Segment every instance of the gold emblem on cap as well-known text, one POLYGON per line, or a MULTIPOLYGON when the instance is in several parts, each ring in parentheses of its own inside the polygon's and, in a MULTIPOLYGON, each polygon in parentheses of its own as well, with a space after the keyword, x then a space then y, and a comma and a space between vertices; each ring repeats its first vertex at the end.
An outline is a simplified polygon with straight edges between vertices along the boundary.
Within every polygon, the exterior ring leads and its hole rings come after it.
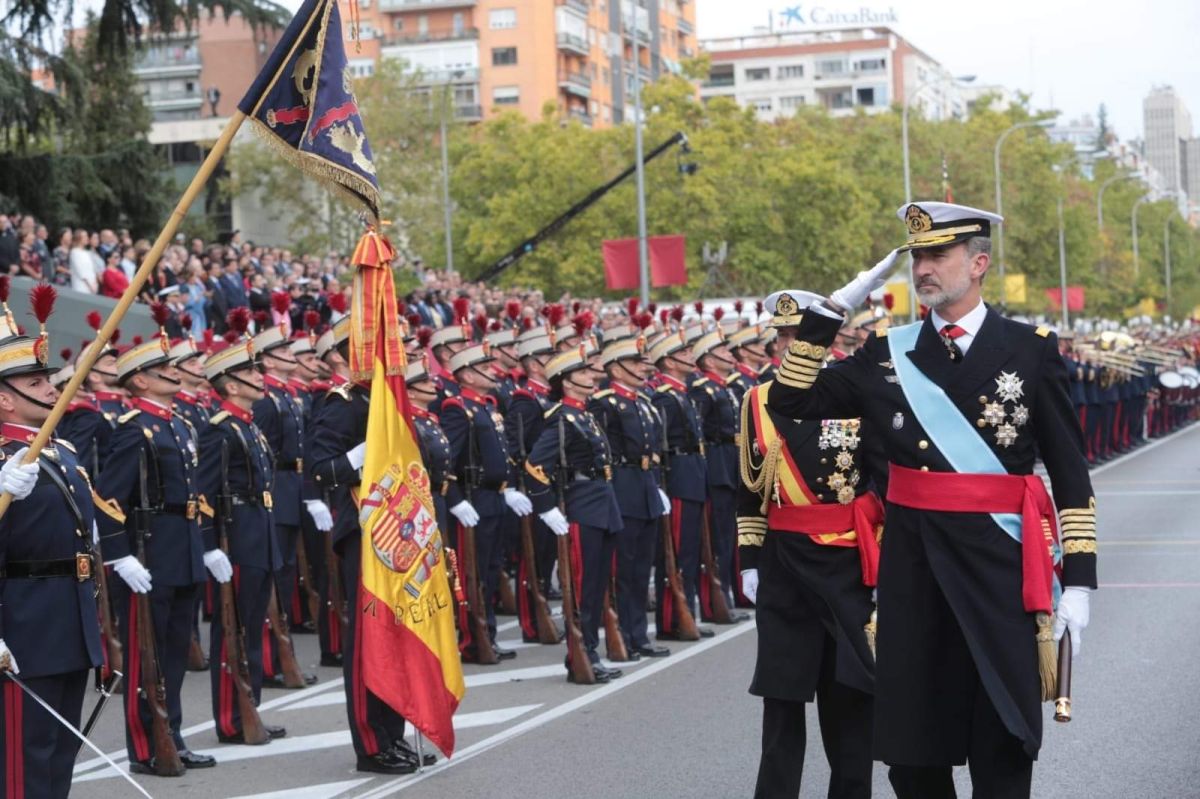
POLYGON ((646 345, 646 340, 644 335, 639 335, 636 340, 635 344, 637 353, 641 355, 645 353, 646 345))
POLYGON ((481 344, 483 355, 486 358, 491 357, 491 353, 492 347, 491 343, 485 339, 481 344))
POLYGON ((38 363, 43 366, 47 365, 48 359, 48 341, 47 337, 43 335, 36 339, 33 346, 34 355, 38 363))
POLYGON ((924 233, 932 229, 933 223, 931 215, 919 206, 915 204, 911 204, 906 211, 906 222, 909 233, 912 234, 924 233))
POLYGON ((788 293, 784 293, 778 299, 776 303, 776 315, 789 316, 796 314, 798 311, 798 304, 788 293))
POLYGON ((159 338, 161 351, 165 354, 169 354, 170 348, 170 344, 168 338, 165 336, 160 336, 159 338))

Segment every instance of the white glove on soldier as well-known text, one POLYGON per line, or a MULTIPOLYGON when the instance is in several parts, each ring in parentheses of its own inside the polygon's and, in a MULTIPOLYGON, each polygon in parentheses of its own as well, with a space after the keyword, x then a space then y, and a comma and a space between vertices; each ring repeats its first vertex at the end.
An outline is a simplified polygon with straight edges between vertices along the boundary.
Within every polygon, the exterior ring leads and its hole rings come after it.
POLYGON ((1070 630, 1073 657, 1078 657, 1081 647, 1081 634, 1083 629, 1087 627, 1090 619, 1090 589, 1076 586, 1065 588, 1059 602, 1056 613, 1053 634, 1056 642, 1062 638, 1065 630, 1070 630))
POLYGON ((203 557, 204 563, 214 578, 219 583, 227 583, 232 578, 233 572, 233 567, 224 551, 220 549, 214 549, 204 553, 203 557))
POLYGON ((151 574, 133 555, 128 555, 112 562, 112 567, 133 592, 141 594, 150 592, 152 585, 151 574))
POLYGON ((742 582, 741 587, 742 594, 752 603, 756 603, 757 593, 759 582, 758 569, 747 569, 741 571, 742 582))
POLYGON ((532 503, 527 496, 515 489, 507 488, 503 492, 503 496, 506 503, 511 510, 519 516, 524 516, 530 514, 533 509, 532 503))
POLYGON ((449 509, 450 513, 465 527, 475 527, 480 519, 479 514, 470 502, 464 500, 449 509))
POLYGON ((671 512, 671 502, 669 497, 664 490, 660 488, 658 491, 661 503, 662 503, 663 509, 660 515, 663 516, 669 516, 671 512))
POLYGON ((327 532, 331 530, 333 526, 333 519, 329 508, 322 500, 305 500, 304 504, 318 531, 327 532))
POLYGON ((348 460, 352 468, 356 469, 361 469, 365 461, 366 441, 358 445, 351 450, 345 453, 348 460))
POLYGON ((22 500, 30 494, 35 486, 38 478, 39 467, 36 461, 30 464, 22 464, 22 460, 28 452, 28 447, 24 447, 6 461, 0 471, 0 489, 13 495, 14 500, 22 500))
POLYGON ((888 255, 869 270, 860 272, 850 283, 830 295, 830 301, 850 312, 865 301, 871 292, 883 286, 898 256, 898 250, 892 250, 888 255))
POLYGON ((9 671, 15 675, 19 673, 19 669, 16 661, 3 639, 0 639, 0 671, 9 671))
POLYGON ((539 514, 539 516, 556 536, 566 536, 569 531, 569 523, 561 511, 557 508, 539 514))

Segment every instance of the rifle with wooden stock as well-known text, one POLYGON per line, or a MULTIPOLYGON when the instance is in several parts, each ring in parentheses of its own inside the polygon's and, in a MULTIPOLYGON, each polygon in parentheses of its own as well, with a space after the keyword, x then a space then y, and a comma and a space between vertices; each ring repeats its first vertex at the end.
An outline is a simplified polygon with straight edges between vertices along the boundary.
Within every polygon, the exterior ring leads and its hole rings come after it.
POLYGON ((109 679, 114 673, 125 672, 122 644, 113 618, 106 572, 101 549, 97 544, 95 576, 97 589, 96 601, 99 607, 100 624, 102 636, 106 649, 105 680, 109 679))
POLYGON ((735 622, 729 609, 723 589, 712 547, 711 529, 708 510, 706 507, 701 515, 702 520, 701 531, 701 583, 700 588, 702 613, 706 603, 713 623, 720 624, 734 624, 735 622))
POLYGON ((307 545, 302 531, 297 542, 298 590, 304 592, 309 617, 313 625, 319 625, 319 614, 321 606, 316 577, 311 568, 311 563, 307 555, 307 545))
MULTIPOLYGON (((538 572, 532 514, 520 517, 520 535, 524 568, 524 584, 519 587, 531 601, 537 632, 538 642, 542 644, 556 644, 563 640, 563 634, 554 622, 549 605, 542 591, 540 579, 538 572)), ((518 437, 520 452, 520 464, 524 464, 528 455, 525 444, 524 427, 524 418, 517 415, 518 437)), ((519 489, 526 494, 524 472, 523 468, 518 470, 519 489)))
POLYGON ((281 606, 278 600, 277 584, 272 583, 268 606, 268 619, 278 655, 285 688, 294 689, 307 687, 308 683, 305 678, 296 659, 289 628, 290 624, 287 612, 281 606))
POLYGON ((609 579, 604 598, 602 610, 602 615, 605 631, 606 653, 608 660, 616 662, 624 662, 629 660, 629 655, 619 622, 619 615, 613 606, 617 595, 617 584, 615 571, 609 563, 609 579))
MULTIPOLYGON (((475 662, 484 665, 492 665, 499 662, 492 645, 480 575, 480 565, 477 560, 475 529, 460 524, 459 555, 464 578, 467 608, 466 613, 468 631, 474 645, 475 662)), ((468 463, 464 490, 467 500, 472 504, 478 469, 475 437, 473 427, 468 433, 468 463)))
MULTIPOLYGON (((671 596, 673 611, 676 618, 673 632, 680 641, 696 641, 701 637, 682 585, 681 575, 676 560, 674 537, 672 531, 670 513, 660 517, 660 524, 664 557, 663 564, 666 586, 671 596)), ((662 426, 663 434, 663 448, 661 458, 665 484, 670 473, 670 451, 665 420, 662 426)))
MULTIPOLYGON (((330 623, 331 629, 336 626, 339 631, 349 622, 340 571, 340 560, 333 548, 333 530, 323 533, 322 537, 325 556, 325 563, 327 582, 327 611, 331 614, 330 623)), ((327 491, 323 499, 327 507, 334 508, 327 491)))
MULTIPOLYGON (((141 680, 137 688, 148 704, 152 721, 153 765, 156 774, 160 776, 180 776, 186 771, 172 737, 166 699, 166 683, 159 662, 150 601, 147 593, 134 593, 136 617, 133 621, 138 651, 141 680)), ((146 568, 145 540, 151 535, 150 524, 154 512, 148 499, 147 454, 144 447, 139 447, 139 472, 140 504, 135 513, 136 558, 146 568)))
MULTIPOLYGON (((241 722, 244 744, 255 745, 266 743, 270 739, 259 716, 253 694, 250 670, 246 647, 246 634, 236 599, 233 580, 219 584, 220 611, 223 630, 223 647, 224 661, 219 666, 231 675, 241 722)), ((233 522, 233 498, 228 481, 229 452, 227 442, 223 441, 221 457, 222 488, 218 500, 214 522, 217 526, 220 549, 228 555, 230 551, 229 530, 233 522)))
MULTIPOLYGON (((571 561, 570 535, 556 536, 559 576, 561 585, 563 617, 566 631, 567 655, 567 664, 572 680, 578 684, 594 684, 597 680, 583 643, 582 634, 577 618, 578 612, 571 561)), ((564 421, 560 412, 556 421, 558 431, 559 453, 556 484, 559 510, 566 516, 565 488, 568 476, 564 421)))

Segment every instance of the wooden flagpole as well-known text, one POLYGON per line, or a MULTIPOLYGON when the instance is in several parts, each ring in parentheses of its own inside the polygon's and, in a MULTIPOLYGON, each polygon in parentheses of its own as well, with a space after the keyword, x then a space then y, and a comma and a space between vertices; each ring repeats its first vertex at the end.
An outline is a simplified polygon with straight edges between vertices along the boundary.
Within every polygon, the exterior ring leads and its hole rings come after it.
MULTIPOLYGON (((191 206, 212 175, 247 116, 239 110, 234 113, 226 124, 220 136, 186 189, 149 252, 116 306, 98 333, 92 344, 85 350, 76 366, 76 371, 63 389, 49 416, 30 445, 23 462, 27 464, 35 462, 40 452, 48 443, 52 434, 78 390, 124 316, 144 286, 179 227, 191 206)), ((0 517, 6 512, 14 497, 5 491, 0 497, 0 517)))

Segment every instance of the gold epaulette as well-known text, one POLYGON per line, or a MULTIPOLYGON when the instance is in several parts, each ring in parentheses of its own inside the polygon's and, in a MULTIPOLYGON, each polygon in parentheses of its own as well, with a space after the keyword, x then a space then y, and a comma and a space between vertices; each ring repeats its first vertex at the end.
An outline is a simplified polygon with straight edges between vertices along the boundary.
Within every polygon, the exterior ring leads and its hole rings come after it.
POLYGON ((218 425, 232 416, 229 411, 222 410, 210 417, 209 422, 212 425, 218 425))
POLYGON ((874 331, 874 335, 879 339, 882 339, 887 337, 889 331, 888 327, 883 329, 874 331))
POLYGON ((1049 327, 1043 325, 1037 327, 1035 333, 1040 337, 1047 338, 1051 331, 1049 327))
POLYGON ((692 382, 691 386, 693 387, 702 385, 708 382, 708 377, 698 377, 692 382))
POLYGON ((127 519, 120 505, 115 500, 101 498, 93 488, 92 493, 93 502, 96 508, 104 513, 119 524, 124 524, 127 519))
POLYGON ((124 424, 136 418, 141 412, 139 409, 133 409, 121 415, 118 419, 118 424, 124 424))
POLYGON ((561 403, 557 403, 545 411, 543 415, 545 419, 549 419, 553 414, 561 408, 561 403))
POLYGON ((549 485, 551 481, 545 472, 542 466, 537 466, 527 462, 525 468, 527 473, 540 483, 543 485, 549 485))
POLYGON ((58 439, 54 439, 55 446, 63 447, 74 454, 77 454, 77 451, 73 444, 67 440, 63 439, 58 439))
POLYGON ((327 396, 331 396, 335 395, 341 397, 343 400, 350 401, 350 383, 346 383, 337 386, 331 387, 327 393, 327 396))
POLYGON ((613 394, 614 393, 612 389, 604 389, 597 392, 592 395, 592 399, 602 399, 613 394))

